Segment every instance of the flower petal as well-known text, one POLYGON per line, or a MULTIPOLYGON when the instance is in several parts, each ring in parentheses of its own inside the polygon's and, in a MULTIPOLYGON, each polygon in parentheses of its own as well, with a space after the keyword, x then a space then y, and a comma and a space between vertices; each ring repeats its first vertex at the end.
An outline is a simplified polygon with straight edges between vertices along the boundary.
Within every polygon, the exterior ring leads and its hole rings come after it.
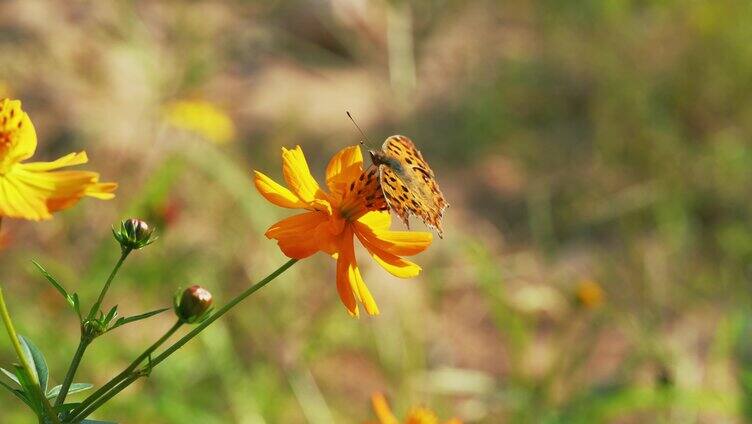
POLYGON ((318 184, 312 176, 309 169, 304 155, 299 145, 290 150, 282 148, 283 166, 283 173, 286 181, 292 192, 296 194, 302 201, 310 203, 317 199, 324 197, 318 184))
POLYGON ((357 234, 360 241, 369 252, 376 262, 386 270, 393 275, 400 278, 411 278, 419 275, 422 269, 416 264, 397 255, 390 253, 379 247, 375 244, 370 242, 369 239, 358 232, 357 234))
POLYGON ((382 217, 383 213, 376 212, 372 212, 365 215, 355 223, 356 232, 361 239, 374 247, 394 255, 404 256, 410 256, 421 252, 427 248, 432 242, 432 233, 428 232, 410 231, 394 231, 381 229, 382 217))
POLYGON ((0 216, 25 219, 37 221, 45 219, 50 219, 52 216, 49 211, 44 200, 46 192, 30 188, 20 181, 12 174, 7 174, 0 179, 0 216))
POLYGON ((51 162, 32 162, 23 164, 24 168, 29 171, 34 171, 38 172, 55 170, 64 167, 84 164, 88 162, 88 157, 85 151, 82 151, 77 153, 71 153, 51 162))
POLYGON ((254 171, 254 183, 260 194, 272 203, 278 206, 288 208, 306 208, 306 203, 302 202, 298 197, 289 190, 271 179, 271 178, 258 171, 254 171))
POLYGON ((356 145, 347 147, 341 150, 332 157, 326 169, 326 177, 327 185, 332 193, 343 193, 349 183, 357 179, 362 171, 362 167, 363 159, 360 147, 356 145))
POLYGON ((372 211, 365 214, 358 219, 359 222, 375 230, 377 229, 382 230, 388 230, 391 225, 391 215, 389 211, 372 211))
POLYGON ((11 171, 3 176, 3 191, 1 195, 4 206, 0 207, 0 214, 15 217, 35 220, 52 218, 50 213, 64 209, 72 206, 85 196, 89 196, 101 199, 110 199, 114 197, 113 191, 118 187, 116 183, 98 183, 99 173, 87 171, 65 171, 49 172, 44 170, 56 169, 64 166, 80 164, 86 162, 86 156, 84 152, 67 155, 53 162, 21 163, 14 166, 11 171))
POLYGON ((346 227, 342 235, 340 249, 337 261, 337 288, 341 299, 350 314, 357 317, 359 312, 355 301, 356 299, 362 303, 368 314, 373 315, 378 315, 379 311, 374 299, 364 282, 357 266, 354 252, 353 235, 350 227, 346 227))
POLYGON ((312 235, 316 233, 318 226, 324 223, 328 223, 328 217, 325 213, 319 212, 308 212, 290 217, 276 223, 269 228, 265 234, 268 238, 277 240, 280 248, 285 255, 291 258, 302 259, 312 255, 322 249, 322 241, 312 235))

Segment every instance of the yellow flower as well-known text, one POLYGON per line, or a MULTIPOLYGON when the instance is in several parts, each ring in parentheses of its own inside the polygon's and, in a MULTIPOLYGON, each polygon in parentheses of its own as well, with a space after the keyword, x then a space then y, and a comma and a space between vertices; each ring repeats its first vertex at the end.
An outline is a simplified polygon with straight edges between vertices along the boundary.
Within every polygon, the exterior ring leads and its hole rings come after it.
POLYGON ((215 143, 220 144, 226 143, 232 140, 235 134, 235 127, 230 117, 223 111, 211 102, 196 100, 183 100, 168 104, 166 108, 166 117, 169 123, 178 128, 195 133, 208 140, 215 143))
POLYGON ((417 276, 422 268, 402 257, 416 254, 426 249, 433 239, 430 232, 390 231, 391 219, 378 184, 376 170, 373 166, 364 172, 362 154, 359 146, 348 147, 335 154, 326 169, 326 181, 330 192, 324 192, 311 175, 301 148, 297 146, 293 149, 282 149, 283 173, 290 190, 275 182, 263 173, 256 171, 254 181, 257 189, 267 200, 281 207, 308 210, 303 213, 285 219, 271 226, 265 234, 268 238, 277 240, 279 247, 286 256, 300 260, 320 251, 330 254, 337 259, 336 285, 341 300, 351 315, 358 316, 359 312, 357 301, 361 302, 369 315, 379 314, 377 305, 362 278, 355 258, 354 241, 355 236, 382 267, 397 277, 406 278, 417 276))
POLYGON ((99 183, 99 174, 94 172, 80 171, 63 171, 51 172, 61 168, 86 163, 88 159, 85 152, 71 153, 52 162, 41 162, 21 163, 35 154, 37 143, 36 134, 32 123, 28 116, 21 108, 21 101, 5 99, 0 101, 0 218, 7 217, 34 220, 51 219, 51 213, 73 206, 84 196, 106 199, 113 199, 117 183, 99 183))
MULTIPOLYGON (((378 424, 399 424, 399 421, 393 413, 383 394, 379 393, 374 393, 371 398, 374 411, 378 419, 378 424)), ((414 407, 409 410, 406 418, 404 424, 439 424, 438 418, 434 412, 424 407, 414 407)), ((460 420, 454 418, 444 423, 446 424, 463 424, 460 420)))

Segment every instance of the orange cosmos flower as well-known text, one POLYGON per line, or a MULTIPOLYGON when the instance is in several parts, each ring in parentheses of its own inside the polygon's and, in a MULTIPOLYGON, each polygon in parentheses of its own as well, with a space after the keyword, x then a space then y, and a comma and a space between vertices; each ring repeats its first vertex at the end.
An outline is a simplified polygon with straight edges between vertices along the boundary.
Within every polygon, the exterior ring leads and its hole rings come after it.
MULTIPOLYGON (((399 424, 400 422, 393 413, 387 401, 382 393, 374 393, 371 398, 374 411, 378 419, 378 424, 399 424)), ((434 412, 424 407, 414 407, 409 410, 406 418, 404 424, 439 424, 438 418, 434 412)), ((462 421, 455 418, 445 422, 445 424, 462 424, 462 421)))
POLYGON ((21 101, 5 99, 0 101, 0 219, 4 217, 19 218, 38 221, 51 218, 53 212, 67 208, 77 203, 84 195, 102 199, 112 199, 117 183, 98 183, 99 176, 96 172, 76 171, 66 171, 50 172, 65 167, 86 163, 88 160, 85 152, 68 154, 52 162, 20 163, 32 156, 36 150, 37 140, 34 127, 28 116, 21 108, 21 101))
POLYGON ((306 212, 285 219, 271 226, 266 233, 267 238, 276 240, 283 253, 290 258, 301 259, 320 251, 331 255, 337 259, 336 284, 341 300, 351 315, 358 316, 359 311, 357 301, 361 302, 369 315, 379 314, 377 305, 362 278, 355 258, 354 241, 355 236, 382 267, 397 277, 406 278, 417 276, 421 269, 418 265, 401 257, 416 254, 426 249, 432 241, 432 234, 427 232, 389 231, 391 219, 378 183, 376 167, 363 171, 363 159, 359 146, 348 147, 335 154, 326 169, 326 181, 329 192, 323 191, 311 175, 301 147, 297 146, 293 149, 282 149, 283 173, 290 190, 277 183, 259 171, 255 171, 254 182, 258 190, 267 200, 281 207, 306 210, 306 212))

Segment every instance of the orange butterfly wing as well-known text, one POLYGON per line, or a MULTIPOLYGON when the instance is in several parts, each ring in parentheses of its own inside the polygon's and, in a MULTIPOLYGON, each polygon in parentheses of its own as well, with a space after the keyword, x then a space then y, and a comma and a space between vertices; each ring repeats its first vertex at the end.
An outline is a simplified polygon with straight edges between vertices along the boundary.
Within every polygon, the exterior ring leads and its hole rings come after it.
POLYGON ((419 217, 429 226, 436 229, 440 237, 443 237, 442 221, 444 211, 448 205, 435 179, 435 175, 428 164, 409 138, 397 135, 387 138, 382 147, 382 153, 391 160, 387 163, 379 165, 380 175, 380 184, 389 207, 408 225, 408 220, 410 213, 419 217))

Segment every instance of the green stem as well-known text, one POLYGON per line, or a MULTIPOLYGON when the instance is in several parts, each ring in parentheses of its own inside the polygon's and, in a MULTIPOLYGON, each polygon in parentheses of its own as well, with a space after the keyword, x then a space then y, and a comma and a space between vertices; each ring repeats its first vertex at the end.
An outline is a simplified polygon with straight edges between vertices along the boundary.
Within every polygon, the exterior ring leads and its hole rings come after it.
POLYGON ((134 370, 150 355, 179 329, 184 323, 179 320, 157 341, 148 348, 138 357, 124 370, 95 392, 86 398, 70 415, 74 417, 85 411, 88 406, 96 403, 99 397, 105 394, 123 381, 130 377, 134 370))
POLYGON ((113 268, 102 289, 96 302, 92 307, 86 319, 82 322, 81 329, 81 336, 78 347, 67 370, 65 378, 61 386, 61 389, 55 402, 55 406, 63 405, 69 390, 81 361, 88 346, 95 336, 90 334, 89 323, 100 309, 103 300, 115 276, 129 254, 133 250, 125 248, 121 252, 121 256, 113 268))
POLYGON ((37 374, 31 370, 31 366, 23 352, 20 342, 12 322, 2 294, 2 289, 0 289, 0 313, 9 337, 28 379, 33 382, 34 388, 39 390, 37 394, 48 417, 54 424, 61 424, 41 387, 37 374))
POLYGON ((88 416, 108 401, 112 397, 121 391, 135 381, 141 376, 137 373, 130 375, 109 390, 113 394, 110 396, 102 396, 98 399, 94 400, 93 402, 78 413, 71 419, 70 423, 76 423, 88 416))
POLYGON ((56 399, 55 404, 56 407, 63 404, 73 381, 74 377, 82 359, 86 349, 91 341, 84 333, 82 329, 82 334, 76 351, 69 366, 62 384, 61 389, 56 399))
MULTIPOLYGON (((291 259, 276 270, 237 296, 195 327, 195 328, 174 343, 150 362, 150 371, 193 338, 203 331, 207 327, 249 296, 265 286, 297 262, 297 259, 291 259)), ((68 422, 75 423, 85 418, 103 404, 124 389, 144 374, 137 372, 132 374, 127 379, 118 384, 98 399, 94 399, 92 395, 82 403, 90 405, 74 415, 68 422)))
POLYGON ((87 321, 93 319, 100 308, 104 298, 108 290, 110 285, 118 271, 121 266, 129 254, 133 250, 126 248, 124 248, 118 261, 111 272, 102 289, 96 302, 92 307, 87 317, 87 321))

